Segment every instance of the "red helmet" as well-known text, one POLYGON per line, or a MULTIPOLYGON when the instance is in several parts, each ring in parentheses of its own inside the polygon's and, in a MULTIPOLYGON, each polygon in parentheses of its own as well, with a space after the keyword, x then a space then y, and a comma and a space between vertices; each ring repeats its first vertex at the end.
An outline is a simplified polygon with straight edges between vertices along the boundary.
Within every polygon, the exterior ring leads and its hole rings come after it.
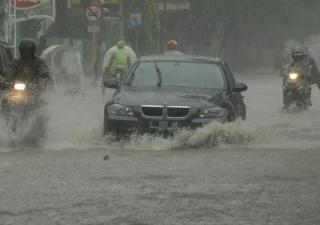
POLYGON ((167 43, 167 50, 173 50, 177 49, 178 45, 177 41, 173 40, 169 40, 167 43))

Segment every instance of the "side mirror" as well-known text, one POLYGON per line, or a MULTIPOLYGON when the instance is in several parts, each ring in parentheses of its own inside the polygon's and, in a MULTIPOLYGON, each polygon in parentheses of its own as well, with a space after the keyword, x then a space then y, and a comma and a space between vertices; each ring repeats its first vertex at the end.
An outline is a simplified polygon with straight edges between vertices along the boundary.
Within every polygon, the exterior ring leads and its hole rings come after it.
POLYGON ((242 83, 237 83, 233 90, 235 92, 243 92, 247 90, 248 88, 248 86, 246 84, 242 83))
POLYGON ((117 89, 120 87, 120 83, 118 79, 114 78, 112 79, 107 79, 103 81, 103 83, 104 87, 108 88, 117 89))

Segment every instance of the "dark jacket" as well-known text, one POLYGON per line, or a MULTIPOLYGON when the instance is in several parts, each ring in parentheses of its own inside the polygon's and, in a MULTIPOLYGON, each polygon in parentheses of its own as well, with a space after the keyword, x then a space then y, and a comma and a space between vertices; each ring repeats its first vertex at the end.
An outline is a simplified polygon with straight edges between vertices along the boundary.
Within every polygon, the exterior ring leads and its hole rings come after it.
POLYGON ((311 84, 317 84, 319 88, 320 86, 320 73, 317 65, 315 61, 312 57, 310 57, 308 62, 306 63, 297 63, 299 64, 292 62, 290 63, 290 67, 301 67, 305 69, 305 70, 310 72, 310 80, 311 84))
POLYGON ((312 58, 309 59, 309 64, 311 67, 311 77, 312 83, 316 83, 318 86, 319 88, 320 86, 320 74, 318 66, 316 64, 315 60, 312 58))
POLYGON ((43 90, 46 88, 49 81, 50 80, 49 69, 45 62, 40 58, 36 56, 31 60, 29 61, 23 61, 20 57, 19 59, 15 59, 10 63, 8 72, 6 78, 7 82, 14 82, 18 80, 21 81, 31 83, 39 88, 39 90, 43 90))

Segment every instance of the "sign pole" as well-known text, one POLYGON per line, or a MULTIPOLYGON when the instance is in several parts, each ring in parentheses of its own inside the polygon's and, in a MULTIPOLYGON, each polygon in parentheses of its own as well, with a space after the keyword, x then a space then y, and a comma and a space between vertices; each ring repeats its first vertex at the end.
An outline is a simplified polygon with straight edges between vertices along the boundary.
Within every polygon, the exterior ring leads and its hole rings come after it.
POLYGON ((91 55, 92 61, 94 72, 94 78, 96 81, 98 76, 97 69, 97 51, 98 43, 97 45, 98 39, 97 34, 98 34, 97 32, 93 32, 92 35, 92 52, 91 50, 92 57, 91 55))
POLYGON ((16 0, 14 0, 14 18, 15 16, 14 21, 15 19, 14 26, 14 44, 15 52, 14 56, 16 59, 17 55, 17 9, 16 4, 17 4, 16 0))
POLYGON ((141 26, 142 27, 143 22, 142 21, 142 14, 138 12, 135 12, 130 14, 129 26, 134 30, 135 34, 135 50, 137 55, 138 53, 139 42, 138 37, 138 30, 141 26))
POLYGON ((135 37, 136 41, 135 46, 137 56, 138 54, 138 27, 135 27, 135 37))
POLYGON ((86 12, 86 16, 89 21, 92 22, 92 26, 88 26, 88 32, 92 32, 91 49, 91 62, 93 66, 94 80, 96 81, 98 78, 98 33, 100 30, 99 21, 101 18, 102 14, 99 2, 97 1, 93 1, 93 5, 87 7, 86 12))

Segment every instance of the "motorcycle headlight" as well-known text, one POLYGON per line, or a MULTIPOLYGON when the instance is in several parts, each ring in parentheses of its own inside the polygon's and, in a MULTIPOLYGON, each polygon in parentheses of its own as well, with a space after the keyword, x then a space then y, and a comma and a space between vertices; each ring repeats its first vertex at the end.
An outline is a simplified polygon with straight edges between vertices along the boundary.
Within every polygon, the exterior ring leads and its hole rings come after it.
POLYGON ((134 113, 131 107, 126 106, 118 104, 114 104, 109 106, 108 106, 107 110, 108 114, 112 115, 125 116, 134 116, 134 113))
POLYGON ((200 111, 198 115, 198 117, 203 118, 220 118, 224 116, 226 112, 226 109, 221 107, 211 107, 213 108, 200 109, 200 111))
POLYGON ((290 73, 289 76, 290 79, 295 80, 297 79, 299 75, 296 73, 290 73))
POLYGON ((26 87, 27 86, 23 83, 15 83, 14 85, 14 89, 18 91, 24 91, 26 87))

